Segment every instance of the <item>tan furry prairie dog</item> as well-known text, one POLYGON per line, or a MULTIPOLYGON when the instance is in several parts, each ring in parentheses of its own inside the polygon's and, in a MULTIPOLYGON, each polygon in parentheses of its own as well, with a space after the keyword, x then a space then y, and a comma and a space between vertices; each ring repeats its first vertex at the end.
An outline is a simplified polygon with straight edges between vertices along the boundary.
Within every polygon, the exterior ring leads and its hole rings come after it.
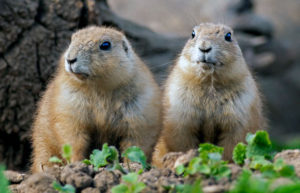
POLYGON ((230 160, 234 146, 240 141, 244 141, 246 134, 260 129, 264 129, 266 125, 262 110, 262 104, 259 91, 253 78, 246 64, 232 29, 224 25, 218 24, 204 23, 195 27, 192 33, 192 37, 188 40, 167 80, 163 96, 163 131, 155 150, 153 159, 153 163, 158 166, 161 166, 162 157, 168 152, 186 151, 193 148, 197 148, 200 143, 209 142, 224 147, 224 158, 230 160))
POLYGON ((44 167, 52 166, 48 161, 51 156, 61 157, 61 150, 64 143, 72 146, 73 153, 71 161, 80 161, 87 157, 93 148, 100 148, 104 142, 115 146, 121 151, 132 145, 138 146, 145 152, 146 156, 150 159, 161 128, 161 119, 160 90, 148 68, 135 53, 126 37, 120 32, 111 28, 99 27, 92 26, 78 31, 72 35, 71 43, 60 60, 57 72, 47 88, 39 104, 37 113, 33 127, 33 159, 32 172, 42 171, 44 167))

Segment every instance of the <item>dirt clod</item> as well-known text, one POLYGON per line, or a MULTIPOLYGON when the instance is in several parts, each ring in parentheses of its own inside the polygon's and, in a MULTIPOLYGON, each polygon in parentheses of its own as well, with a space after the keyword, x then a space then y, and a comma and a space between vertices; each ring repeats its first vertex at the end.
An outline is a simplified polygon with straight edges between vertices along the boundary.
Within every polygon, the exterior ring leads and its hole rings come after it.
POLYGON ((8 170, 4 172, 4 174, 11 184, 14 184, 19 183, 24 180, 27 176, 26 174, 16 172, 14 171, 8 170))
POLYGON ((299 178, 300 176, 300 150, 298 149, 294 150, 286 150, 276 154, 275 158, 274 156, 274 161, 280 158, 282 158, 286 164, 293 165, 295 168, 296 173, 299 178))

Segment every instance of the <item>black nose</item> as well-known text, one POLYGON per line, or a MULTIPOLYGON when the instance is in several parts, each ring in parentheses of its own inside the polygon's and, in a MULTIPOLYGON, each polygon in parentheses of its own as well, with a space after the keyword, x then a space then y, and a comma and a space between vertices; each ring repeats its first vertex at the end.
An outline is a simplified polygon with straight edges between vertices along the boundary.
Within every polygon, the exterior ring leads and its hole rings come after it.
POLYGON ((212 49, 213 48, 209 47, 207 48, 199 48, 201 52, 206 53, 210 52, 212 49))
POLYGON ((77 60, 77 58, 73 58, 75 59, 67 59, 67 61, 70 65, 76 62, 77 60))

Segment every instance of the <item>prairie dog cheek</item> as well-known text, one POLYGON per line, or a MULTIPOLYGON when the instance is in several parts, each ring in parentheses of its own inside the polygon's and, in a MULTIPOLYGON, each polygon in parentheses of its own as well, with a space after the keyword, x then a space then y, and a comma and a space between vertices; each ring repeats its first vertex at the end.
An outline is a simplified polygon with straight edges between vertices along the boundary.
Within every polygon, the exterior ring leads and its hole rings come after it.
POLYGON ((67 72, 71 72, 71 67, 67 61, 68 50, 64 55, 64 63, 65 69, 67 72))

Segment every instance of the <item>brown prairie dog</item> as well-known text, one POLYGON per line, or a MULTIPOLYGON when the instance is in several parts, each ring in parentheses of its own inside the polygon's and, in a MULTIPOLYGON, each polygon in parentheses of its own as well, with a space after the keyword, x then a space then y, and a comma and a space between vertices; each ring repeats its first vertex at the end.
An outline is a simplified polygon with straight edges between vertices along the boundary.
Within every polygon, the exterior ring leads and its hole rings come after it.
POLYGON ((161 127, 160 90, 148 68, 135 53, 127 39, 122 33, 111 28, 97 27, 93 26, 80 30, 73 34, 70 45, 60 60, 58 68, 54 78, 49 85, 39 105, 33 128, 33 159, 32 172, 38 172, 52 165, 48 161, 51 156, 61 157, 61 151, 63 144, 71 144, 73 152, 71 162, 83 160, 90 152, 91 148, 100 148, 105 141, 110 145, 114 145, 122 151, 131 145, 140 146, 150 160, 161 127))
POLYGON ((260 95, 255 82, 245 62, 241 51, 231 29, 227 26, 218 24, 204 23, 194 28, 192 36, 187 42, 174 67, 166 82, 163 98, 163 131, 155 150, 153 159, 153 163, 160 167, 162 163, 162 157, 168 152, 186 151, 193 148, 197 148, 200 143, 209 142, 224 147, 224 158, 231 161, 232 151, 237 143, 244 140, 247 133, 266 128, 266 124, 263 115, 260 95))

